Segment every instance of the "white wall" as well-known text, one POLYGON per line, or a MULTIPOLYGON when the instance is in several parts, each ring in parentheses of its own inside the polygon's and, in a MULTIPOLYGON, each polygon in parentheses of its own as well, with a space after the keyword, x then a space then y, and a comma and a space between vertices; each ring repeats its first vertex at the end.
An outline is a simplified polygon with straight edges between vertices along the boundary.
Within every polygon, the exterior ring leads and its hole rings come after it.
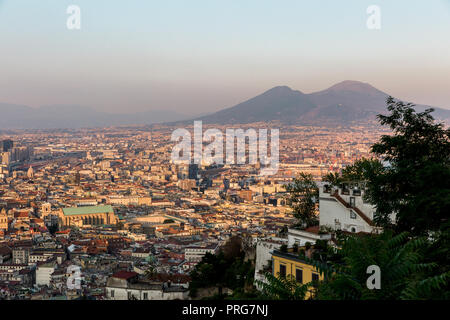
POLYGON ((261 240, 263 239, 257 241, 256 250, 255 274, 254 280, 264 281, 265 279, 264 275, 259 272, 269 263, 267 262, 272 260, 272 251, 280 248, 283 243, 287 244, 287 239, 276 238, 277 242, 272 241, 268 240, 261 240))
MULTIPOLYGON (((351 231, 352 227, 354 227, 356 232, 371 232, 373 228, 369 225, 357 214, 355 219, 352 219, 350 213, 350 209, 345 207, 333 197, 325 196, 320 198, 319 204, 320 218, 320 226, 327 226, 335 229, 335 219, 338 219, 341 224, 341 229, 347 231, 351 231)), ((369 217, 371 220, 373 216, 373 209, 368 210, 367 205, 366 204, 362 205, 362 199, 356 199, 361 197, 356 197, 355 205, 369 217)), ((349 200, 347 195, 347 198, 343 198, 347 201, 349 200)))
POLYGON ((38 267, 36 270, 36 284, 41 286, 45 285, 49 286, 50 285, 51 275, 54 271, 55 270, 54 267, 38 267))
POLYGON ((144 300, 144 293, 148 293, 148 300, 172 300, 177 299, 184 300, 188 299, 188 291, 182 292, 164 292, 161 290, 140 290, 134 289, 116 288, 112 288, 106 287, 106 293, 107 299, 112 300, 128 300, 128 292, 135 296, 138 300, 144 300), (111 290, 114 290, 114 298, 111 297, 111 290))

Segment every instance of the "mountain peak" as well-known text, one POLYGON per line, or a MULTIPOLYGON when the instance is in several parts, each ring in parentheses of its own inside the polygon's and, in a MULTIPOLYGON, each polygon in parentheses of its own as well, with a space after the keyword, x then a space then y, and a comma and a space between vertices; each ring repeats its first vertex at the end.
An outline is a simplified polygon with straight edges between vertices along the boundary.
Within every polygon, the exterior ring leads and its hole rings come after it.
POLYGON ((276 86, 270 89, 263 93, 263 94, 270 93, 291 93, 296 91, 294 90, 289 87, 284 85, 285 86, 276 86))
POLYGON ((293 91, 289 86, 283 85, 279 85, 281 86, 276 86, 268 90, 269 91, 273 90, 282 91, 293 91))
POLYGON ((336 91, 347 91, 363 93, 383 93, 368 83, 361 82, 359 81, 349 80, 345 80, 334 85, 327 89, 325 90, 336 91))

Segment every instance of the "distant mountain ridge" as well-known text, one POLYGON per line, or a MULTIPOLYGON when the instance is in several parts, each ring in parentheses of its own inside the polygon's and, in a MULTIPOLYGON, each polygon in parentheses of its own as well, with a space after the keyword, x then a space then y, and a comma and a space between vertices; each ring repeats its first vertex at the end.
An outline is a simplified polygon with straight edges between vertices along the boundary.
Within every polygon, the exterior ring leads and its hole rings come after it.
MULTIPOLYGON (((327 89, 309 94, 305 94, 300 91, 293 90, 286 86, 275 87, 255 97, 230 108, 224 109, 212 114, 194 119, 209 123, 226 124, 277 121, 288 124, 297 124, 301 125, 318 124, 344 125, 354 122, 375 119, 376 114, 386 113, 386 99, 389 95, 379 90, 367 83, 356 81, 347 80, 334 85, 327 89)), ((435 110, 432 116, 444 120, 450 120, 450 110, 433 107, 435 110)), ((428 106, 416 105, 415 110, 424 111, 428 106)))
MULTIPOLYGON (((326 125, 335 126, 361 123, 375 118, 377 114, 386 113, 386 99, 389 95, 364 82, 346 80, 321 91, 307 94, 300 91, 291 89, 287 86, 277 86, 253 98, 247 100, 232 107, 197 117, 172 111, 162 110, 135 113, 115 114, 99 111, 88 107, 69 105, 63 105, 43 106, 39 108, 32 108, 28 106, 0 103, 0 129, 44 129, 100 127, 131 125, 149 125, 158 123, 185 124, 190 123, 194 120, 201 120, 205 123, 230 124, 243 124, 255 122, 264 122, 279 121, 285 124, 308 125, 326 125)), ((433 115, 436 119, 450 121, 450 110, 433 107, 435 110, 433 115)), ((428 106, 416 105, 416 111, 424 111, 428 106)))
POLYGON ((98 127, 102 127, 126 125, 145 125, 170 121, 177 121, 188 118, 187 114, 182 114, 171 111, 159 110, 135 113, 119 114, 115 114, 99 111, 89 107, 74 105, 60 105, 44 106, 37 108, 32 108, 28 106, 0 103, 0 130, 5 129, 46 129, 69 128, 98 127))

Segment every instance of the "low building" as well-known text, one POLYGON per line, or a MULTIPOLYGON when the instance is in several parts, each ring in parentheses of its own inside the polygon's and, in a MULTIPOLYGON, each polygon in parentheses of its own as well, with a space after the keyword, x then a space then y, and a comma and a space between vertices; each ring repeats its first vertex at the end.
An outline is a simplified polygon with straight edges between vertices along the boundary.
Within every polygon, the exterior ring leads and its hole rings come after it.
MULTIPOLYGON (((279 277, 291 277, 296 280, 300 284, 305 284, 309 283, 313 281, 319 281, 324 279, 323 274, 320 274, 318 270, 313 266, 301 258, 299 254, 292 252, 283 252, 278 250, 274 250, 272 254, 272 275, 279 277)), ((311 289, 306 296, 307 299, 309 297, 313 289, 311 289)))
POLYGON ((55 270, 56 266, 56 261, 51 261, 49 262, 43 263, 38 265, 36 269, 36 285, 41 286, 50 286, 50 285, 52 278, 51 276, 55 270))
POLYGON ((312 244, 315 244, 317 240, 324 240, 328 241, 331 240, 331 234, 329 233, 321 232, 319 226, 314 226, 303 230, 291 228, 288 229, 288 247, 292 247, 295 243, 298 246, 304 246, 308 242, 312 244))
POLYGON ((168 282, 164 283, 152 283, 140 281, 136 272, 120 271, 108 278, 106 286, 106 296, 108 300, 172 300, 176 299, 183 300, 188 299, 188 288, 181 285, 175 285, 168 282))
POLYGON ((207 252, 214 255, 217 251, 218 249, 218 244, 208 244, 210 245, 202 246, 190 246, 185 248, 185 260, 188 262, 200 262, 207 252))

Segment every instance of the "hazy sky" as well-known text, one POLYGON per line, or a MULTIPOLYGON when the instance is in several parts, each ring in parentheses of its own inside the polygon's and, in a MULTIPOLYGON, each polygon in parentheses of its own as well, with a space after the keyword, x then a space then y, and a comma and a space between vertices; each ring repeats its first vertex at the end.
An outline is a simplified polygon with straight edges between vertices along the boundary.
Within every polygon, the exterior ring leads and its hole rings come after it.
POLYGON ((450 0, 344 0, 340 1, 332 0, 158 0, 0 0, 0 102, 37 106, 47 104, 80 104, 115 112, 126 112, 132 110, 168 109, 194 113, 212 111, 233 105, 277 85, 286 85, 306 93, 323 89, 345 79, 366 81, 378 88, 399 98, 420 103, 450 108, 450 0), (381 30, 369 30, 366 25, 367 17, 366 8, 374 3, 381 8, 381 30), (71 3, 81 7, 81 30, 67 30, 67 8, 71 3))

